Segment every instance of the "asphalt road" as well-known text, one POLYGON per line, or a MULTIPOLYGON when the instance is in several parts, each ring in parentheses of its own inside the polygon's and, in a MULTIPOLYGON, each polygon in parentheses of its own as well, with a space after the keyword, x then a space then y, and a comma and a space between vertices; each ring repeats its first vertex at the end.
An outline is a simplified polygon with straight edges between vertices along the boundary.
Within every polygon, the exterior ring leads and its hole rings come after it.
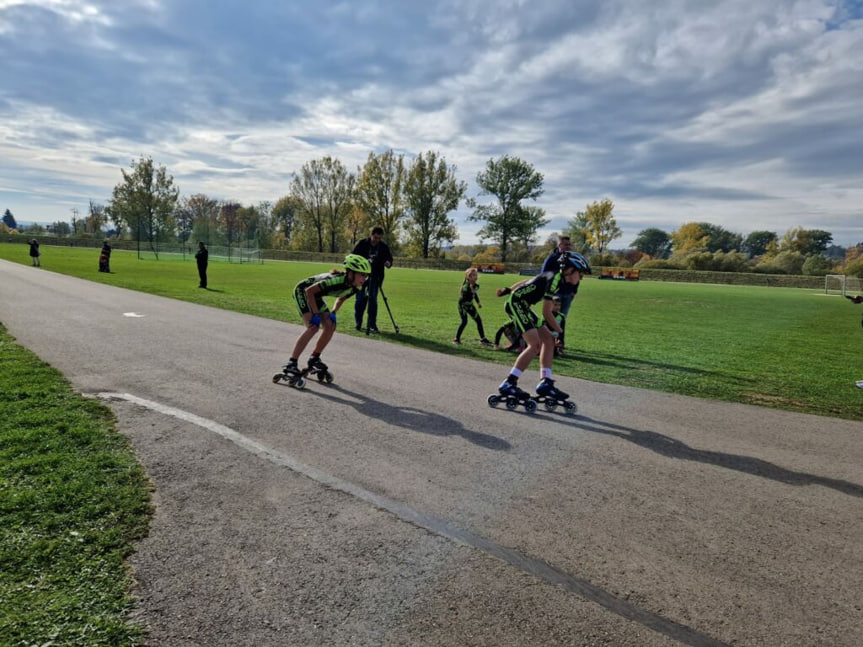
MULTIPOLYGON (((331 386, 312 381, 303 392, 272 381, 301 329, 291 325, 141 294, 0 260, 0 320, 17 340, 64 373, 78 391, 107 399, 153 481, 156 512, 150 532, 133 559, 139 604, 136 618, 148 626, 152 645, 513 645, 860 645, 863 619, 863 423, 722 403, 561 378, 559 383, 580 405, 574 418, 541 409, 534 415, 489 408, 486 401, 506 372, 498 366, 388 344, 380 339, 337 334, 324 356, 336 379, 331 386)), ((535 369, 523 381, 532 386, 535 369)))

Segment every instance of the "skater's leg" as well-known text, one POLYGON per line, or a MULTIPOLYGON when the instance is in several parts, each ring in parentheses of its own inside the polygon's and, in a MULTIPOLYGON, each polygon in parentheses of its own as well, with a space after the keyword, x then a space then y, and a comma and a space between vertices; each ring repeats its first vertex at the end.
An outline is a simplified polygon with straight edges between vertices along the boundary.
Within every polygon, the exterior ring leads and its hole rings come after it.
POLYGON ((291 357, 294 358, 299 358, 309 342, 320 329, 319 326, 312 325, 310 321, 312 317, 311 313, 305 313, 302 315, 306 326, 306 328, 297 340, 294 346, 291 357))
POLYGON ((314 348, 313 355, 321 355, 333 336, 336 328, 336 326, 329 317, 329 313, 325 313, 322 322, 322 326, 323 330, 314 348))
POLYGON ((541 345, 540 354, 541 377, 546 377, 551 378, 551 372, 554 355, 554 338, 549 330, 544 325, 537 330, 541 345))
POLYGON ((536 355, 539 354, 542 346, 540 338, 540 334, 538 328, 532 328, 523 332, 522 336, 525 343, 525 348, 516 359, 514 367, 522 372, 526 370, 536 355))

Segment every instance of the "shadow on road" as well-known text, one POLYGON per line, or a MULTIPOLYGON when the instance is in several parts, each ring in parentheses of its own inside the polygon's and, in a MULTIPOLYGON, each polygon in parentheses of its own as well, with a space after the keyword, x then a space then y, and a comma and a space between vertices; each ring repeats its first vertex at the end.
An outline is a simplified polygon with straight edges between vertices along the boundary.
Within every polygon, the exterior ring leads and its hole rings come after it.
POLYGON ((693 461, 716 466, 796 486, 821 485, 851 496, 863 497, 863 486, 847 481, 790 470, 761 459, 751 457, 708 450, 699 450, 671 437, 655 432, 635 429, 595 420, 585 416, 576 415, 570 421, 560 420, 560 422, 577 427, 586 431, 618 437, 661 455, 676 459, 693 461))
POLYGON ((436 413, 425 411, 411 407, 397 407, 371 398, 364 394, 347 391, 336 385, 332 384, 313 390, 315 395, 339 404, 350 406, 362 415, 413 431, 439 436, 461 436, 466 440, 479 446, 496 451, 510 451, 511 445, 507 441, 488 434, 467 429, 459 422, 436 413), (333 392, 338 392, 351 397, 347 398, 339 397, 333 392))

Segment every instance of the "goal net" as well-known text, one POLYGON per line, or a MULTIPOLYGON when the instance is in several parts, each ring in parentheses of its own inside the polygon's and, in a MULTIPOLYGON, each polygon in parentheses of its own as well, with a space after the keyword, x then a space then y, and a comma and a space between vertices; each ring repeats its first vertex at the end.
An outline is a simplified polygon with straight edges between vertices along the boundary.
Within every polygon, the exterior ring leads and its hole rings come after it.
POLYGON ((827 274, 825 277, 825 282, 824 293, 844 296, 846 293, 846 288, 847 278, 845 275, 831 274, 827 274))

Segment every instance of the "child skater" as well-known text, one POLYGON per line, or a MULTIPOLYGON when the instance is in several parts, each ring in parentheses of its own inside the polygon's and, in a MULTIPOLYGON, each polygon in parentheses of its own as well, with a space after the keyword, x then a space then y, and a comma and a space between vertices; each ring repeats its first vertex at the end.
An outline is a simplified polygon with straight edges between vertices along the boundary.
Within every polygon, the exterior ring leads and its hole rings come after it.
POLYGON ((530 395, 518 387, 518 380, 536 355, 540 355, 541 379, 535 390, 538 395, 557 400, 565 400, 570 396, 555 387, 552 375, 552 368, 556 336, 563 332, 553 313, 553 298, 559 291, 561 284, 578 285, 583 275, 591 273, 590 265, 582 255, 574 252, 564 252, 560 257, 557 272, 551 271, 542 273, 531 279, 498 291, 499 296, 509 295, 505 308, 522 334, 526 347, 518 356, 510 373, 499 387, 500 396, 514 396, 521 400, 527 399, 530 395), (541 300, 543 304, 543 318, 546 325, 541 324, 539 317, 530 308, 541 300))
POLYGON ((476 268, 470 268, 465 271, 465 277, 460 290, 458 305, 458 310, 461 320, 460 324, 453 342, 455 344, 461 344, 461 336, 467 324, 468 315, 476 322, 481 343, 486 346, 491 346, 492 344, 486 337, 484 331, 483 323, 477 309, 482 307, 478 294, 479 286, 477 282, 478 274, 476 268), (476 306, 472 303, 476 300, 476 306))
POLYGON ((322 332, 312 353, 308 360, 308 368, 313 368, 322 373, 326 372, 328 368, 319 357, 333 336, 336 326, 336 313, 347 299, 354 295, 361 289, 371 272, 370 260, 358 255, 348 253, 343 264, 345 269, 334 269, 330 272, 313 276, 300 281, 294 289, 294 297, 306 327, 295 343, 289 362, 284 366, 284 372, 299 376, 298 359, 311 339, 323 328, 322 332), (324 301, 325 296, 338 297, 331 312, 324 301))

